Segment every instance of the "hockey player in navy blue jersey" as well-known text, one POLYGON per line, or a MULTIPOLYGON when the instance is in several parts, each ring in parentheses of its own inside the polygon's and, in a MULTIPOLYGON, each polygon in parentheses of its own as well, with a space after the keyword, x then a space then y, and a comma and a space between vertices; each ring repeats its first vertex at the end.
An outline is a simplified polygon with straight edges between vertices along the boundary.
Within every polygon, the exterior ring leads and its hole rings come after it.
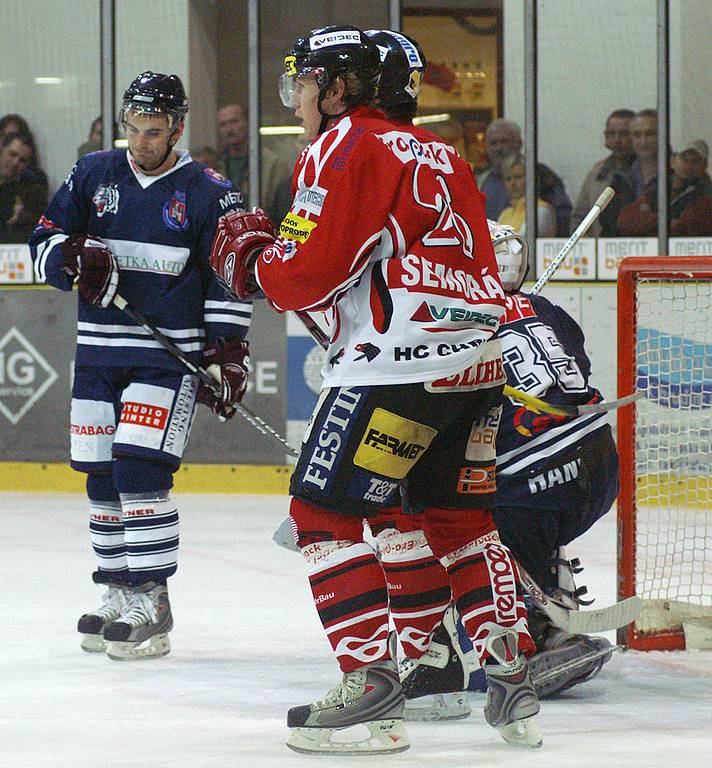
POLYGON ((115 660, 162 656, 170 651, 169 633, 173 623, 166 583, 177 567, 178 513, 169 493, 191 429, 196 401, 205 402, 215 413, 228 415, 246 387, 248 348, 244 339, 251 319, 251 304, 229 299, 207 265, 217 219, 227 211, 241 209, 241 196, 229 180, 174 147, 183 133, 188 101, 179 76, 145 72, 135 79, 124 94, 120 117, 129 148, 87 154, 73 167, 34 230, 30 242, 36 278, 63 290, 78 289, 78 332, 71 415, 71 467, 87 474, 91 541, 99 564, 93 580, 107 587, 101 607, 81 617, 78 625, 84 651, 105 651, 115 660), (117 292, 190 357, 220 373, 222 395, 217 398, 143 330, 112 303, 117 292))

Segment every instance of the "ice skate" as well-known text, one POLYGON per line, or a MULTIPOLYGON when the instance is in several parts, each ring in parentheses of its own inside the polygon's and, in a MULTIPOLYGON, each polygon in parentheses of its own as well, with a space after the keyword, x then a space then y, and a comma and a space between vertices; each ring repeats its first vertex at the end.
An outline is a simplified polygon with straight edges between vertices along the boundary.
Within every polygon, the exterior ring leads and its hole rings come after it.
POLYGON ((513 631, 504 631, 499 634, 491 635, 487 641, 487 649, 491 655, 485 662, 484 667, 488 685, 488 691, 484 712, 485 718, 490 725, 498 729, 504 740, 512 744, 530 747, 540 747, 543 743, 536 716, 540 708, 539 703, 524 656, 519 654, 517 633, 513 631))
POLYGON ((410 743, 402 722, 404 701, 395 662, 388 660, 372 663, 352 672, 344 674, 342 682, 326 694, 324 698, 311 704, 289 709, 288 726, 292 731, 286 746, 301 753, 376 754, 402 752, 410 747, 410 743))
POLYGON ((458 639, 453 608, 449 607, 444 615, 442 624, 436 631, 426 653, 417 660, 404 658, 398 666, 405 700, 405 710, 404 719, 414 721, 428 721, 462 719, 472 714, 465 692, 469 678, 469 665, 458 639))
POLYGON ((170 643, 168 635, 174 625, 166 586, 149 582, 139 586, 126 589, 126 603, 123 611, 118 618, 104 628, 103 636, 107 644, 106 652, 110 659, 121 661, 164 656, 170 652, 170 643))
POLYGON ((82 635, 81 648, 87 652, 104 652, 106 648, 106 642, 103 636, 103 631, 106 626, 120 616, 126 604, 126 595, 124 585, 110 582, 96 582, 105 584, 107 589, 102 598, 101 606, 92 611, 82 615, 78 621, 77 630, 82 635))
POLYGON ((604 638, 570 633, 554 625, 544 613, 535 608, 529 611, 529 627, 537 646, 537 653, 528 660, 532 680, 539 698, 545 698, 592 679, 611 658, 617 648, 604 638), (554 674, 555 670, 560 668, 559 674, 554 674))

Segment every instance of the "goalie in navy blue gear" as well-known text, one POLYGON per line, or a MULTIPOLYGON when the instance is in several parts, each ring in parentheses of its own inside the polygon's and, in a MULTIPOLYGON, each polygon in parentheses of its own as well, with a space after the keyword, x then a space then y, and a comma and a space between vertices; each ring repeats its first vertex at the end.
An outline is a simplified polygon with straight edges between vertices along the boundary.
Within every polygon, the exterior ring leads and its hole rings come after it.
MULTIPOLYGON (((576 418, 549 415, 506 397, 499 424, 491 425, 497 448, 497 500, 493 515, 502 539, 520 564, 544 591, 569 610, 586 604, 584 588, 576 589, 573 578, 579 563, 566 559, 564 547, 587 530, 611 508, 618 491, 618 457, 605 413, 576 418)), ((426 615, 417 592, 432 594, 446 585, 417 528, 416 517, 394 511, 392 529, 378 533, 386 569, 396 602, 409 595, 408 612, 394 619, 406 656, 404 687, 407 699, 406 716, 416 719, 448 719, 460 717, 469 710, 457 693, 468 672, 465 653, 471 646, 464 632, 455 633, 453 622, 431 610, 426 615), (426 654, 412 639, 425 637, 429 641, 426 654), (418 573, 427 573, 427 585, 419 584, 418 573), (397 551, 408 548, 408 559, 397 551), (387 563, 394 550, 393 564, 387 563)), ((506 313, 499 332, 508 384, 551 404, 578 405, 602 401, 601 393, 589 383, 590 362, 584 350, 584 336, 579 326, 566 312, 543 297, 519 291, 527 269, 526 242, 508 227, 489 222, 501 280, 507 296, 506 313)), ((612 654, 605 654, 538 683, 537 676, 555 667, 610 648, 608 640, 571 634, 554 625, 544 612, 528 600, 529 623, 538 651, 528 661, 538 696, 547 697, 593 677, 612 654)), ((470 680, 470 689, 485 690, 485 677, 480 669, 470 680)), ((464 372, 451 383, 464 388, 473 377, 464 372)))
POLYGON ((247 343, 244 339, 251 319, 251 304, 229 299, 207 265, 218 218, 227 211, 241 209, 242 197, 229 180, 174 147, 183 133, 188 101, 179 77, 145 71, 132 82, 124 95, 119 120, 126 133, 129 148, 94 153, 79 159, 36 226, 30 241, 36 278, 65 291, 78 290, 78 333, 71 416, 71 467, 87 474, 91 541, 99 564, 93 580, 107 587, 102 605, 78 621, 84 651, 106 651, 112 659, 130 659, 168 654, 172 619, 166 584, 177 568, 178 512, 169 494, 191 430, 196 401, 202 401, 217 413, 226 413, 244 394, 247 371, 247 343), (217 398, 152 338, 112 303, 117 292, 196 363, 204 362, 222 381, 222 395, 217 398))

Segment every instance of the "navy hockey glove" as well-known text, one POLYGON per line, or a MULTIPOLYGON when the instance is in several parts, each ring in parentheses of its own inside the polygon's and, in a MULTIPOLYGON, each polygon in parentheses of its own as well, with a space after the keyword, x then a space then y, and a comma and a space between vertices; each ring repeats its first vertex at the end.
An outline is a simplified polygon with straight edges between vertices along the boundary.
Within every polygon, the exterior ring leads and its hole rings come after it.
POLYGON ((274 226, 265 213, 258 208, 254 212, 240 211, 230 211, 219 219, 210 254, 210 265, 220 281, 232 296, 242 299, 254 298, 261 291, 254 277, 254 265, 261 252, 276 240, 276 232, 274 226))
POLYGON ((221 393, 219 397, 201 381, 198 392, 198 401, 209 407, 214 413, 230 418, 234 413, 233 406, 240 402, 246 390, 248 373, 249 359, 248 342, 235 339, 230 340, 221 338, 207 344, 203 351, 203 365, 216 380, 221 387, 221 393))
POLYGON ((101 240, 83 234, 66 239, 61 245, 64 262, 63 268, 72 278, 76 278, 78 291, 88 303, 105 308, 111 305, 118 287, 119 269, 114 255, 101 240))

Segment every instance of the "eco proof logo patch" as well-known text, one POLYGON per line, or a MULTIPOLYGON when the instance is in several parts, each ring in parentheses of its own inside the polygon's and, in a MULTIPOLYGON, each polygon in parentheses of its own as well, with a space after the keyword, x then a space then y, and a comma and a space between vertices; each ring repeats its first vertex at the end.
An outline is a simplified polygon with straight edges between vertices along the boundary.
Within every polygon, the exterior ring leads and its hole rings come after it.
POLYGON ((13 327, 0 339, 0 411, 12 424, 16 424, 43 395, 58 377, 54 370, 20 331, 13 327))
POLYGON ((310 221, 296 214, 288 213, 281 224, 279 234, 286 239, 296 240, 303 243, 309 238, 313 229, 317 226, 317 222, 310 221))

